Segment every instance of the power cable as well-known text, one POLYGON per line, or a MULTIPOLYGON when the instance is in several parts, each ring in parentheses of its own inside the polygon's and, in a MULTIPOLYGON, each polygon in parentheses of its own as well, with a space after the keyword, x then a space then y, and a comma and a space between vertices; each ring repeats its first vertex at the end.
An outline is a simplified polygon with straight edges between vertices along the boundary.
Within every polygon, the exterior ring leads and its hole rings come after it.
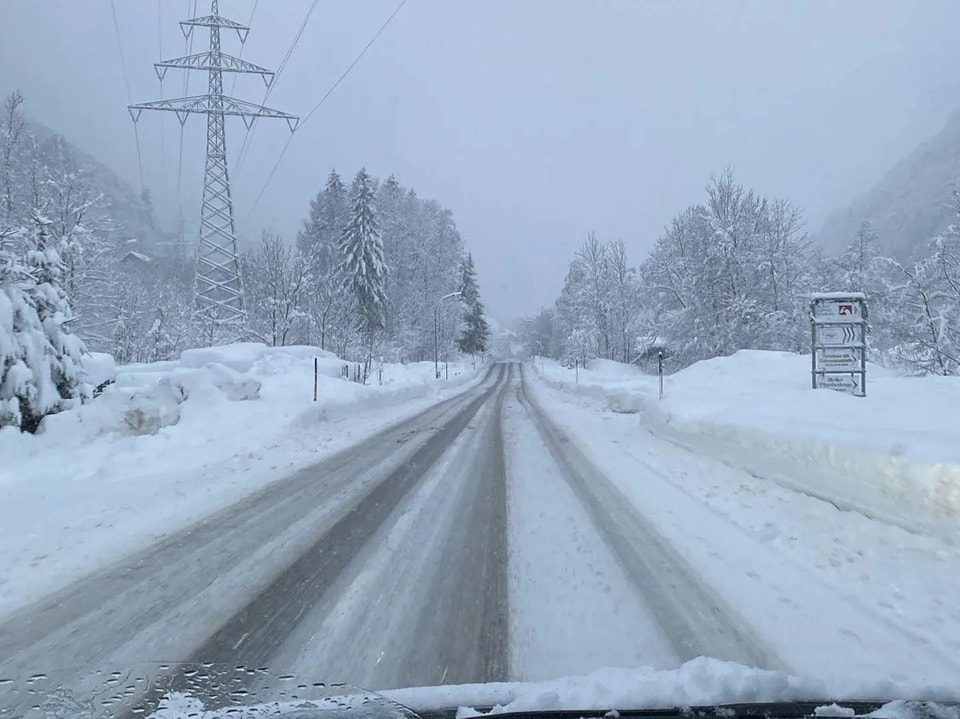
MULTIPOLYGON (((184 138, 184 123, 180 122, 178 165, 177 188, 178 203, 182 206, 182 198, 181 194, 182 180, 183 154, 184 138)), ((194 33, 190 32, 189 37, 185 37, 185 55, 192 55, 194 33)), ((191 12, 191 0, 187 0, 187 11, 190 18, 196 17, 197 4, 198 0, 193 0, 191 12)), ((183 96, 187 98, 189 90, 190 71, 184 71, 183 96)))
MULTIPOLYGON (((122 71, 128 99, 128 104, 133 105, 132 96, 122 44, 115 4, 114 0, 110 0, 113 21, 118 48, 121 61, 122 71)), ((133 122, 137 154, 141 192, 145 187, 141 147, 137 123, 133 122)))
MULTIPOLYGON (((313 0, 295 37, 282 59, 278 68, 265 92, 264 97, 260 104, 264 106, 268 99, 301 38, 312 15, 318 4, 319 0, 313 0)), ((255 119, 251 126, 246 130, 236 164, 235 177, 239 177, 240 171, 256 130, 257 124, 255 119)))
MULTIPOLYGON (((259 0, 255 0, 250 16, 247 23, 247 28, 251 27, 259 2, 259 0)), ((233 95, 235 92, 236 85, 238 78, 238 74, 234 73, 230 94, 233 95)), ((246 46, 245 42, 242 42, 238 56, 241 60, 246 46)))
MULTIPOLYGON (((311 118, 359 62, 369 49, 386 29, 400 11, 406 4, 408 0, 401 0, 397 7, 381 26, 356 57, 327 91, 297 127, 299 129, 308 122, 311 118)), ((245 218, 248 219, 262 198, 293 139, 295 134, 291 133, 270 173, 245 218)))
MULTIPOLYGON (((166 170, 165 147, 165 117, 166 113, 161 113, 160 121, 161 123, 160 143, 161 163, 161 187, 166 193, 166 170)), ((163 0, 157 0, 158 38, 158 51, 160 59, 163 60, 163 37, 162 8, 163 0)), ((163 88, 163 79, 161 76, 160 81, 160 93, 161 101, 164 97, 163 88)))

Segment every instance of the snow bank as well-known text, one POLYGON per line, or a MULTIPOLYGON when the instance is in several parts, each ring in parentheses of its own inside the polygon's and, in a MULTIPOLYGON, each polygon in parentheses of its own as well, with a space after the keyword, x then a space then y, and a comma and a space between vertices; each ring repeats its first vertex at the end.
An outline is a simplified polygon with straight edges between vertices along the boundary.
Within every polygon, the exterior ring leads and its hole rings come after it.
POLYGON ((340 378, 344 362, 314 347, 273 348, 252 343, 185 351, 180 360, 115 366, 107 356, 86 357, 88 376, 114 380, 98 398, 73 410, 46 417, 37 435, 22 434, 12 428, 0 429, 0 547, 0 615, 168 533, 173 532, 238 499, 455 392, 465 391, 486 369, 464 361, 450 362, 450 381, 434 379, 432 363, 375 366, 366 386, 340 378), (318 362, 317 402, 313 400, 315 356, 318 362))
POLYGON ((95 388, 106 382, 111 382, 116 379, 117 369, 116 363, 114 359, 111 355, 104 353, 89 353, 82 356, 81 364, 84 375, 84 381, 95 388))
POLYGON ((960 524, 960 432, 951 420, 960 404, 960 377, 904 377, 872 365, 868 367, 867 397, 859 398, 831 391, 810 389, 810 356, 745 350, 728 357, 710 359, 665 377, 663 401, 658 400, 657 378, 615 363, 603 362, 577 372, 547 361, 536 368, 548 383, 594 400, 612 411, 638 413, 652 431, 678 444, 747 469, 763 477, 832 502, 841 508, 857 511, 915 530, 954 533, 960 524))

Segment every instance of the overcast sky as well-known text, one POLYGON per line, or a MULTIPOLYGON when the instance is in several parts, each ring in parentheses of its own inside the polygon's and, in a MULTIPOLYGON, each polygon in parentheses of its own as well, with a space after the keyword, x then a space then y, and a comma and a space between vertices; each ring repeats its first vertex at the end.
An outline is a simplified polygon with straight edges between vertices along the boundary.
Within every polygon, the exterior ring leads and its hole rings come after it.
MULTIPOLYGON (((937 132, 960 98, 960 2, 949 0, 411 0, 335 93, 298 132, 260 204, 251 215, 250 208, 289 135, 283 122, 262 123, 254 135, 249 156, 233 179, 239 235, 255 239, 266 226, 293 238, 310 201, 332 167, 350 177, 361 164, 380 177, 395 173, 401 182, 451 208, 475 258, 489 313, 503 320, 532 313, 556 299, 570 257, 588 231, 624 240, 636 264, 674 214, 701 197, 709 175, 733 164, 740 180, 768 195, 788 197, 805 209, 814 231, 830 210, 845 205, 920 141, 937 132)), ((29 112, 139 186, 134 137, 109 0, 0 0, 0 92, 23 89, 29 112)), ((266 104, 305 116, 398 4, 398 0, 321 0, 266 104)), ((144 114, 139 126, 145 178, 166 221, 179 203, 196 227, 203 162, 204 119, 192 116, 185 132, 180 194, 177 187, 180 130, 174 115, 144 114)), ((190 0, 115 0, 133 102, 160 99, 161 89, 151 63, 185 53, 177 20, 187 17, 190 0)), ((243 58, 277 69, 312 0, 260 0, 243 58)), ((221 13, 246 24, 255 0, 220 0, 221 13)), ((265 88, 255 76, 239 79, 234 94, 259 103, 265 88)), ((245 129, 239 119, 228 124, 228 147, 234 164, 245 129)), ((170 73, 162 88, 164 98, 183 93, 182 74, 170 73)), ((205 88, 205 77, 195 72, 189 93, 205 88)), ((224 36, 224 51, 239 52, 235 37, 224 36)))

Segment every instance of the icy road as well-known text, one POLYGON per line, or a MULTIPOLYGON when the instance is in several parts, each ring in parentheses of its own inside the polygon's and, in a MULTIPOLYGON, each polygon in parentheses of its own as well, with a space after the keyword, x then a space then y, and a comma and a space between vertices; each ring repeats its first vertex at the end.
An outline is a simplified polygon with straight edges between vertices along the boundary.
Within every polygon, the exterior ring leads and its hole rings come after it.
POLYGON ((957 609, 918 557, 938 556, 946 570, 958 561, 929 539, 862 517, 847 517, 828 504, 702 457, 641 430, 634 415, 602 418, 559 400, 517 365, 500 364, 473 389, 375 435, 4 619, 0 627, 0 676, 26 676, 41 670, 84 692, 83 671, 135 667, 146 661, 219 662, 378 689, 411 686, 554 678, 609 666, 671 668, 700 655, 811 676, 949 684, 960 672, 957 609), (870 567, 866 594, 847 584, 839 565, 885 545, 907 550, 902 561, 881 551, 870 567), (896 582, 912 592, 909 609, 898 592, 863 600, 896 582), (804 527, 819 534, 805 544, 779 540, 800 535, 804 527))

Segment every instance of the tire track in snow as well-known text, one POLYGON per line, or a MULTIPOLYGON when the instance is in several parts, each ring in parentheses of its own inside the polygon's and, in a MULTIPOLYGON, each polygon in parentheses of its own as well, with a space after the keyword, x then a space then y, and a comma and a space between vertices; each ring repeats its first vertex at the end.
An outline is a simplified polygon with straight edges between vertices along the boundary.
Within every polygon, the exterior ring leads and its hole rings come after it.
POLYGON ((749 666, 768 669, 785 669, 785 665, 754 633, 745 620, 708 588, 694 568, 661 536, 613 483, 597 470, 583 454, 549 418, 537 402, 524 388, 525 377, 521 383, 520 396, 530 409, 545 443, 562 471, 564 478, 588 511, 596 528, 626 571, 628 577, 643 597, 668 638, 678 658, 682 661, 702 656, 735 661, 749 666))
POLYGON ((563 472, 543 440, 529 406, 523 402, 518 381, 504 418, 508 451, 508 518, 510 545, 511 680, 518 681, 540 681, 589 673, 599 668, 650 666, 660 669, 676 668, 680 661, 654 615, 597 529, 586 507, 563 477, 563 472))
MULTIPOLYGON (((284 479, 137 553, 71 585, 39 603, 14 613, 0 627, 0 678, 46 672, 52 685, 60 681, 82 694, 81 674, 115 669, 129 670, 145 660, 182 659, 266 588, 321 537, 325 536, 367 497, 367 508, 393 496, 383 485, 397 482, 397 472, 424 473, 431 457, 449 443, 451 428, 463 426, 503 379, 504 369, 491 369, 479 388, 438 404, 318 463, 284 479)), ((295 619, 303 607, 298 607, 290 616, 295 619)), ((236 645, 243 632, 233 638, 236 645)), ((83 683, 97 680, 91 675, 83 683)))

